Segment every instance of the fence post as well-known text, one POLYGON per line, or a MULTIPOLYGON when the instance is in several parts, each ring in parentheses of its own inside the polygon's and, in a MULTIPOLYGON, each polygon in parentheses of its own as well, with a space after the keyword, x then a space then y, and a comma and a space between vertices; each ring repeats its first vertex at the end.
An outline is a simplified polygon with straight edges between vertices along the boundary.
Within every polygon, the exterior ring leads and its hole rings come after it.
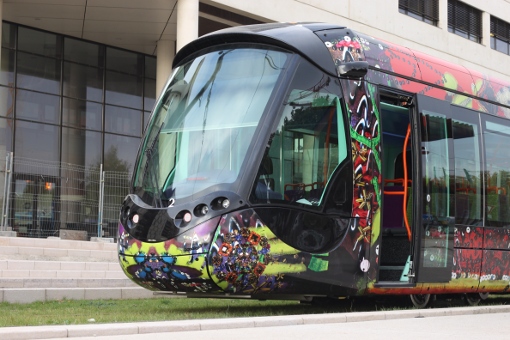
POLYGON ((104 195, 104 191, 105 173, 103 170, 103 164, 101 164, 100 166, 100 170, 99 191, 99 197, 98 218, 98 238, 101 238, 103 235, 103 215, 104 195))
POLYGON ((6 157, 5 176, 4 181, 5 179, 4 192, 4 198, 2 206, 2 214, 1 218, 0 231, 6 231, 8 226, 8 219, 10 198, 11 184, 12 179, 13 161, 13 153, 7 153, 6 157))

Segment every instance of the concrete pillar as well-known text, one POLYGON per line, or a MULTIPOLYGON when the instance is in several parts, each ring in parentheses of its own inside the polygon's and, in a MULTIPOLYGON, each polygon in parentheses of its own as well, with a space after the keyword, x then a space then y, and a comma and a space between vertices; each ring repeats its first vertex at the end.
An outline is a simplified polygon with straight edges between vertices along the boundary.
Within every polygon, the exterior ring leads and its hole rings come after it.
POLYGON ((176 50, 178 51, 185 45, 198 37, 199 6, 199 0, 178 0, 177 7, 177 46, 176 50))
POLYGON ((172 64, 175 54, 175 41, 167 40, 158 41, 156 53, 157 53, 156 78, 156 96, 160 95, 172 71, 172 64))
POLYGON ((438 7, 439 5, 438 12, 439 19, 438 22, 438 27, 445 31, 448 31, 448 0, 439 0, 439 2, 438 7))
POLYGON ((491 17, 490 13, 486 12, 482 12, 482 45, 483 45, 490 49, 491 41, 490 42, 491 37, 490 36, 490 17, 491 17))

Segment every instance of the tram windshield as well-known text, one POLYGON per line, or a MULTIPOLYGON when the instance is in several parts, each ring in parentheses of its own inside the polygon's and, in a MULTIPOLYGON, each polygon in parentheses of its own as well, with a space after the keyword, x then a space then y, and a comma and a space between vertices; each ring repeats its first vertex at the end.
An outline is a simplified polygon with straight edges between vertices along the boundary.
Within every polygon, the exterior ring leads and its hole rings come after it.
POLYGON ((237 180, 259 122, 279 78, 289 57, 289 53, 254 47, 239 47, 230 49, 216 50, 200 56, 184 64, 176 69, 156 107, 144 137, 135 171, 133 184, 135 193, 148 204, 161 207, 163 201, 191 197, 197 193, 220 184, 231 184, 237 180))

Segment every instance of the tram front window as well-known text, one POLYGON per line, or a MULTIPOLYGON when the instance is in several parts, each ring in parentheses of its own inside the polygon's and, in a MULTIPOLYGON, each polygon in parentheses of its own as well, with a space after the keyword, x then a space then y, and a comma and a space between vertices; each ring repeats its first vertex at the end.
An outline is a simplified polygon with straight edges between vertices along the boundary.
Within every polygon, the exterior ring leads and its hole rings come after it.
POLYGON ((217 50, 198 57, 177 68, 163 95, 158 103, 144 138, 134 176, 134 192, 148 204, 161 207, 162 201, 192 197, 197 193, 206 189, 217 190, 219 185, 228 190, 228 185, 236 181, 262 115, 290 54, 279 51, 256 48, 234 48, 226 50, 217 50))
POLYGON ((267 149, 259 170, 259 176, 255 184, 251 199, 253 203, 267 203, 276 202, 286 204, 298 204, 313 207, 321 206, 324 201, 323 196, 335 170, 347 157, 348 153, 345 129, 345 119, 341 108, 339 95, 341 92, 338 80, 320 71, 314 66, 306 61, 302 61, 290 85, 279 119, 280 123, 272 135, 267 149))

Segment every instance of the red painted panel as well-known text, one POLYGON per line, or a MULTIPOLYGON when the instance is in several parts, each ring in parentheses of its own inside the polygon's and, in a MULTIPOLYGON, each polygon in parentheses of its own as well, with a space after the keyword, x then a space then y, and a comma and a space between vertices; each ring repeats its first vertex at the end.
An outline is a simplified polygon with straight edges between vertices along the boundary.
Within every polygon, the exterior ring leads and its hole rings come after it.
POLYGON ((480 276, 480 284, 481 288, 488 288, 496 284, 510 284, 510 251, 494 250, 484 250, 483 254, 482 269, 480 276))
POLYGON ((481 227, 457 226, 456 225, 454 235, 454 246, 457 248, 462 248, 481 249, 483 246, 484 229, 481 227))
POLYGON ((482 262, 482 250, 470 249, 454 249, 453 265, 452 274, 452 279, 471 279, 477 281, 479 280, 482 262))
POLYGON ((503 250, 510 250, 510 228, 496 228, 486 227, 484 230, 484 249, 503 250))

